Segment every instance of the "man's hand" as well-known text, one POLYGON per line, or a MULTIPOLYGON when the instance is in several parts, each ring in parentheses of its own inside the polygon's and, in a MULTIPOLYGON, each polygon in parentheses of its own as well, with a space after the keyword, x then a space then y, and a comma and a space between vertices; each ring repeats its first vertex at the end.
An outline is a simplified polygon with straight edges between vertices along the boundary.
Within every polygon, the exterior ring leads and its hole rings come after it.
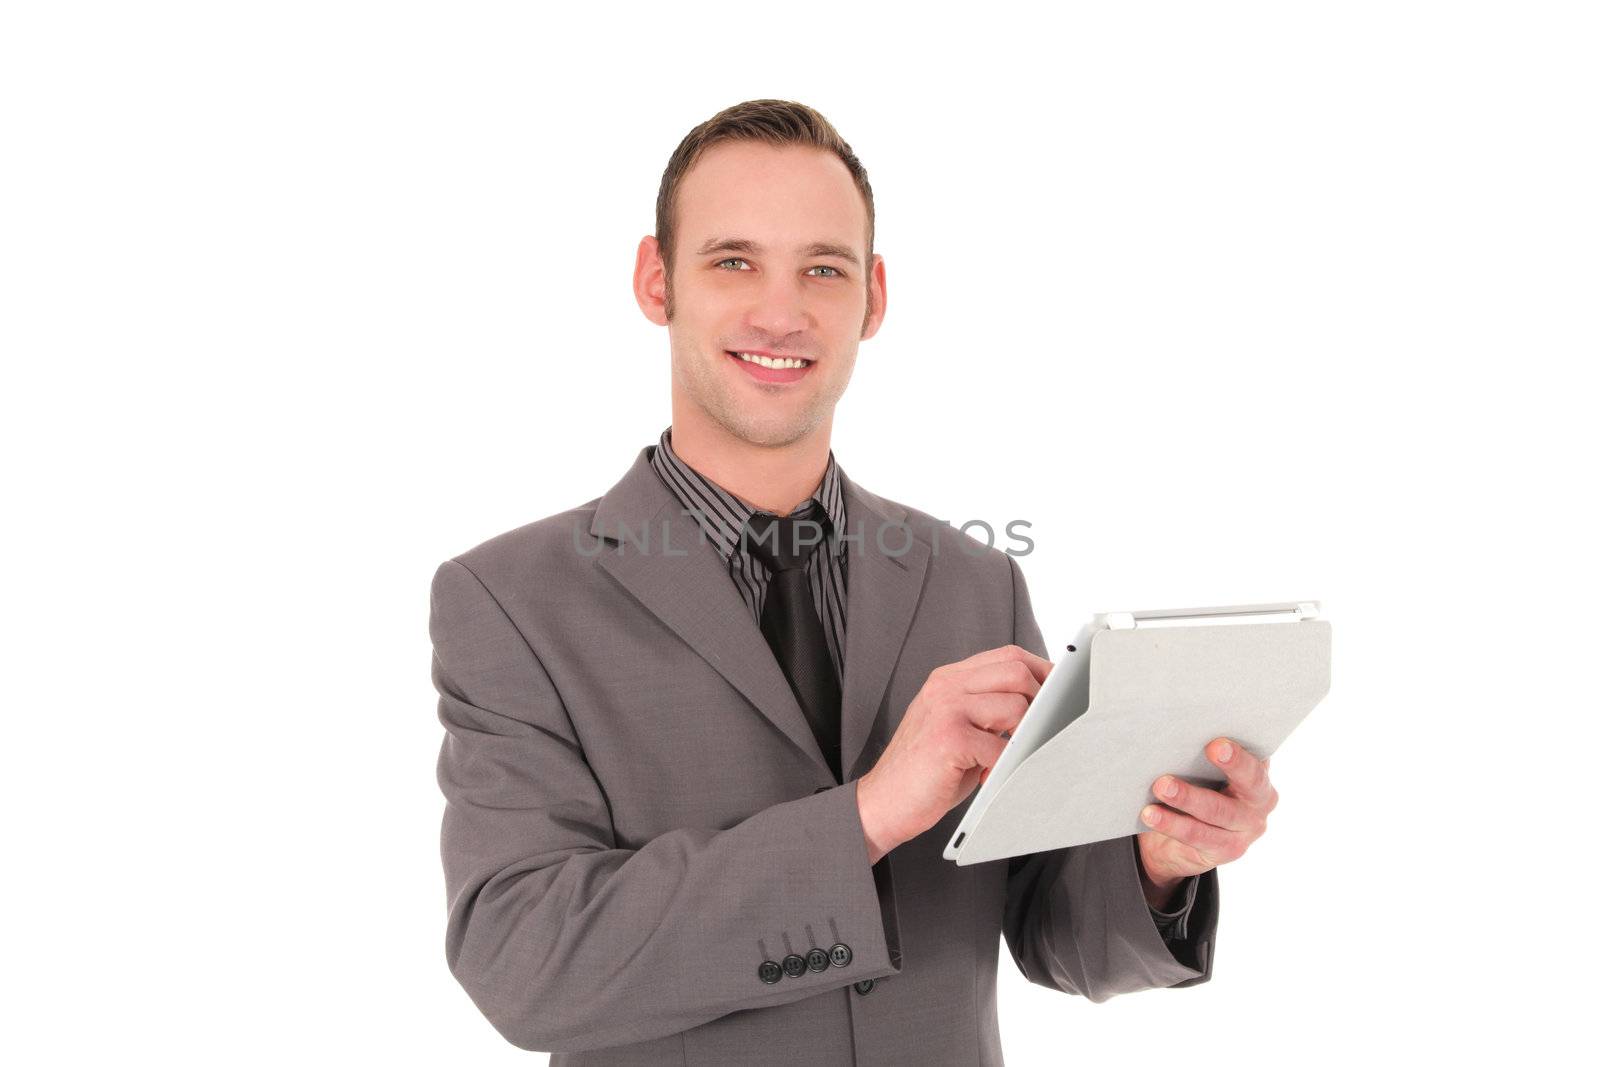
POLYGON ((1206 746, 1206 757, 1223 770, 1228 783, 1220 790, 1191 784, 1173 775, 1163 775, 1151 789, 1159 803, 1146 806, 1140 818, 1154 829, 1137 834, 1147 899, 1161 898, 1186 877, 1205 873, 1218 865, 1238 859, 1266 830, 1267 816, 1275 807, 1279 797, 1268 776, 1268 760, 1260 760, 1227 738, 1218 738, 1206 746))
POLYGON ((1008 644, 932 670, 878 761, 858 782, 858 803, 872 863, 892 849, 932 827, 987 776, 1053 664, 1020 646, 1008 644))

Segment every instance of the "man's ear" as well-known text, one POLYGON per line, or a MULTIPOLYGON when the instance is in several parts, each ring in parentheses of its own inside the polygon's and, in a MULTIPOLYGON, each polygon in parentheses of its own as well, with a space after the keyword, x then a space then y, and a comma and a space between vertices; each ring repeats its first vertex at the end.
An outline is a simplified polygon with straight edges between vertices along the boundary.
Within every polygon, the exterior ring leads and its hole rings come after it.
POLYGON ((877 331, 882 323, 886 307, 886 283, 884 259, 881 254, 873 254, 868 280, 868 311, 863 324, 861 339, 871 338, 877 331))
POLYGON ((637 251, 633 279, 635 297, 646 318, 660 326, 668 326, 667 301, 667 275, 656 236, 646 235, 641 239, 637 251))

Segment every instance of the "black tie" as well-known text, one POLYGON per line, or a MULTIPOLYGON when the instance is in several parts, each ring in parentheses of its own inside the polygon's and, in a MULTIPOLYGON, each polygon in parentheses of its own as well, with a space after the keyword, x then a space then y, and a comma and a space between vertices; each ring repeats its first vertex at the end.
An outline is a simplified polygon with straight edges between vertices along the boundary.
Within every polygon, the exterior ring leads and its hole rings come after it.
POLYGON ((840 749, 840 685, 811 592, 805 566, 808 558, 825 539, 830 527, 826 514, 814 500, 791 515, 782 517, 758 510, 748 519, 746 536, 749 549, 772 572, 760 621, 761 629, 812 728, 821 749, 837 780, 842 780, 840 749))

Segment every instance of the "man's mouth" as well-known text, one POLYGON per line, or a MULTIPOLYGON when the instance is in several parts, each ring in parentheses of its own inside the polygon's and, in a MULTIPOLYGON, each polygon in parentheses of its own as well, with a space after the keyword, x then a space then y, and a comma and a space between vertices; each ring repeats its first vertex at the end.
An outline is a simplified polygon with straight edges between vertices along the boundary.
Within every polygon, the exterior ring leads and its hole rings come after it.
POLYGON ((779 383, 796 381, 805 375, 815 361, 806 358, 771 354, 763 352, 724 350, 726 354, 757 381, 779 383))

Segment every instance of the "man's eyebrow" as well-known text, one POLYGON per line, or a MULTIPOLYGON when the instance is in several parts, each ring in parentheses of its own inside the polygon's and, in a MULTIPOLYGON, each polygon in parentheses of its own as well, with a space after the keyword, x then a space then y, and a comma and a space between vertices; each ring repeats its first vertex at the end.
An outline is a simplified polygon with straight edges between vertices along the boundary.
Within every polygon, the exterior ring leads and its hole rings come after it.
MULTIPOLYGON (((760 254, 763 250, 762 246, 748 239, 732 237, 712 238, 707 240, 695 254, 700 255, 728 252, 748 254, 760 254)), ((814 242, 799 249, 802 255, 840 258, 856 266, 860 267, 860 259, 850 247, 828 242, 814 242)))

